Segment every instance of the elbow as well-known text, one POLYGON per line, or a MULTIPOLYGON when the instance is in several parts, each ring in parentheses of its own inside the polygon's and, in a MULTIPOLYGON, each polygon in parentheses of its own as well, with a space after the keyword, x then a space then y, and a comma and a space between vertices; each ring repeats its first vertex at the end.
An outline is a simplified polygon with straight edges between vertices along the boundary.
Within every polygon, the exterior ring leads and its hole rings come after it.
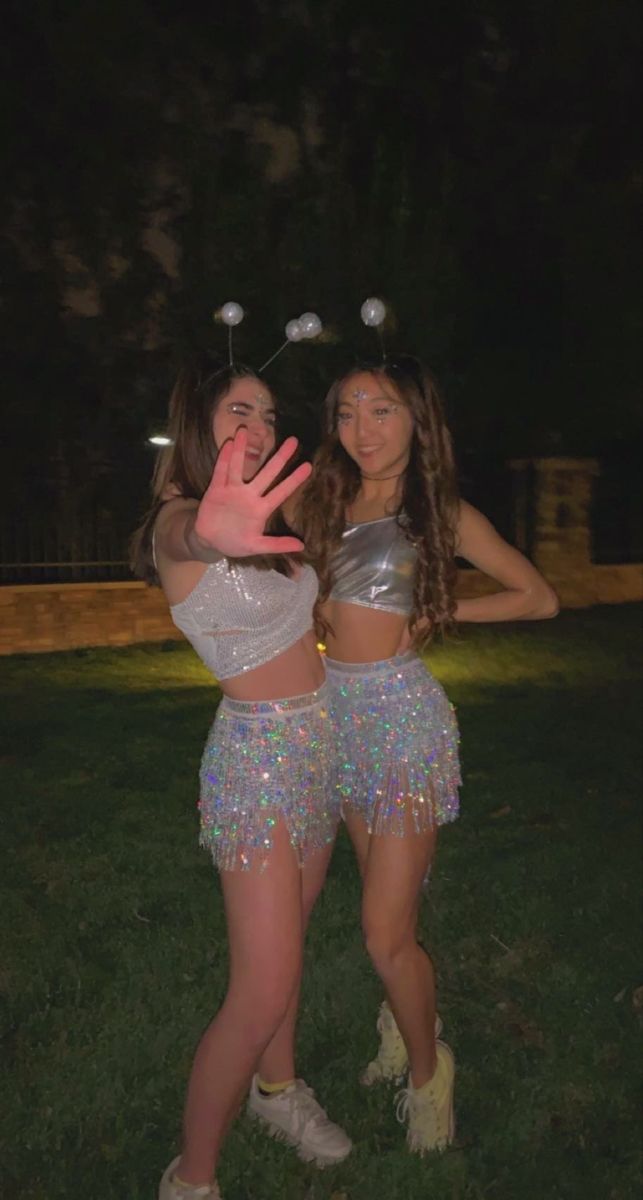
POLYGON ((559 613, 559 604, 557 594, 544 579, 540 584, 522 592, 521 610, 517 619, 528 620, 534 620, 551 619, 559 613))
POLYGON ((551 619, 558 615, 560 608, 558 597, 555 591, 549 584, 545 584, 540 597, 537 610, 533 615, 538 619, 551 619))

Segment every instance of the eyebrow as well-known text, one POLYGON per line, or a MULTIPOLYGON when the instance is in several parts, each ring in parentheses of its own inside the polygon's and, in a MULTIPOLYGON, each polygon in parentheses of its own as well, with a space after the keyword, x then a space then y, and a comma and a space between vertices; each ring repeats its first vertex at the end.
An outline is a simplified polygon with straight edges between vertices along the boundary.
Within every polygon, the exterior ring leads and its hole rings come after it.
MULTIPOLYGON (((259 407, 259 403, 257 400, 237 399, 230 399, 227 403, 240 406, 245 406, 250 408, 255 407, 259 407)), ((272 412, 276 412, 276 407, 274 401, 268 400, 261 405, 264 409, 272 412)))
POLYGON ((338 407, 342 405, 348 405, 355 407, 364 401, 369 402, 383 400, 390 403, 396 403, 397 402, 390 396, 383 392, 376 395, 357 398, 350 397, 338 399, 338 407))

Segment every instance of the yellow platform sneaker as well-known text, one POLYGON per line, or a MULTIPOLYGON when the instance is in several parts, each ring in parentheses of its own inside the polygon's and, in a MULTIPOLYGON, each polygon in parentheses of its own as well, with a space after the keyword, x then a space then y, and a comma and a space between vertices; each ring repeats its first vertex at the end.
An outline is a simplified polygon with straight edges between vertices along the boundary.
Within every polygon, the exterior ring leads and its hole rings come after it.
MULTIPOLYGON (((360 1077, 360 1082, 365 1086, 371 1086, 380 1082, 402 1083, 408 1070, 408 1057, 405 1045, 389 1004, 385 999, 381 1004, 377 1021, 377 1029, 380 1039, 380 1044, 377 1055, 367 1066, 360 1077)), ((441 1018, 436 1013, 435 1026, 435 1035, 438 1039, 443 1029, 441 1018)))
POLYGON ((399 1122, 408 1124, 407 1145, 412 1152, 423 1155, 432 1151, 442 1151, 452 1142, 455 1135, 454 1101, 455 1062, 452 1052, 444 1042, 436 1041, 437 1063, 436 1070, 431 1080, 416 1090, 409 1081, 408 1087, 399 1092, 396 1098, 396 1111, 399 1122))

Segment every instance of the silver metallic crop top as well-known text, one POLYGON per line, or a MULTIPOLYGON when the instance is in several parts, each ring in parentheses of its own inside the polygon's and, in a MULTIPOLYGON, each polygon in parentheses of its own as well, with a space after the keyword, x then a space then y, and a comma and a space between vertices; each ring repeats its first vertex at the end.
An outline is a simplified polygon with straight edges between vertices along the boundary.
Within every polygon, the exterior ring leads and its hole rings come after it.
POLYGON ((332 559, 333 585, 330 595, 331 599, 407 616, 411 613, 416 559, 416 551, 398 524, 396 517, 392 516, 347 526, 342 536, 342 544, 332 559))
POLYGON ((300 567, 296 578, 287 577, 274 570, 262 570, 252 565, 230 564, 224 558, 208 566, 200 580, 185 600, 169 607, 175 624, 186 636, 206 666, 220 680, 244 673, 266 663, 290 647, 313 627, 312 612, 318 589, 318 580, 313 568, 307 565, 300 567))

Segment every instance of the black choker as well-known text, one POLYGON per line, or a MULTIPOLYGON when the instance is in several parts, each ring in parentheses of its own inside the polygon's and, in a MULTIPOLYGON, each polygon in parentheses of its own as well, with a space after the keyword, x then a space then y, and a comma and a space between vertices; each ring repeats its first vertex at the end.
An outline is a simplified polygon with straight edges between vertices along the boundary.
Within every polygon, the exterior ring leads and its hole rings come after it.
POLYGON ((371 481, 379 482, 388 481, 396 478, 400 478, 406 473, 403 471, 387 477, 378 477, 370 476, 366 475, 361 472, 360 473, 361 478, 371 481))

